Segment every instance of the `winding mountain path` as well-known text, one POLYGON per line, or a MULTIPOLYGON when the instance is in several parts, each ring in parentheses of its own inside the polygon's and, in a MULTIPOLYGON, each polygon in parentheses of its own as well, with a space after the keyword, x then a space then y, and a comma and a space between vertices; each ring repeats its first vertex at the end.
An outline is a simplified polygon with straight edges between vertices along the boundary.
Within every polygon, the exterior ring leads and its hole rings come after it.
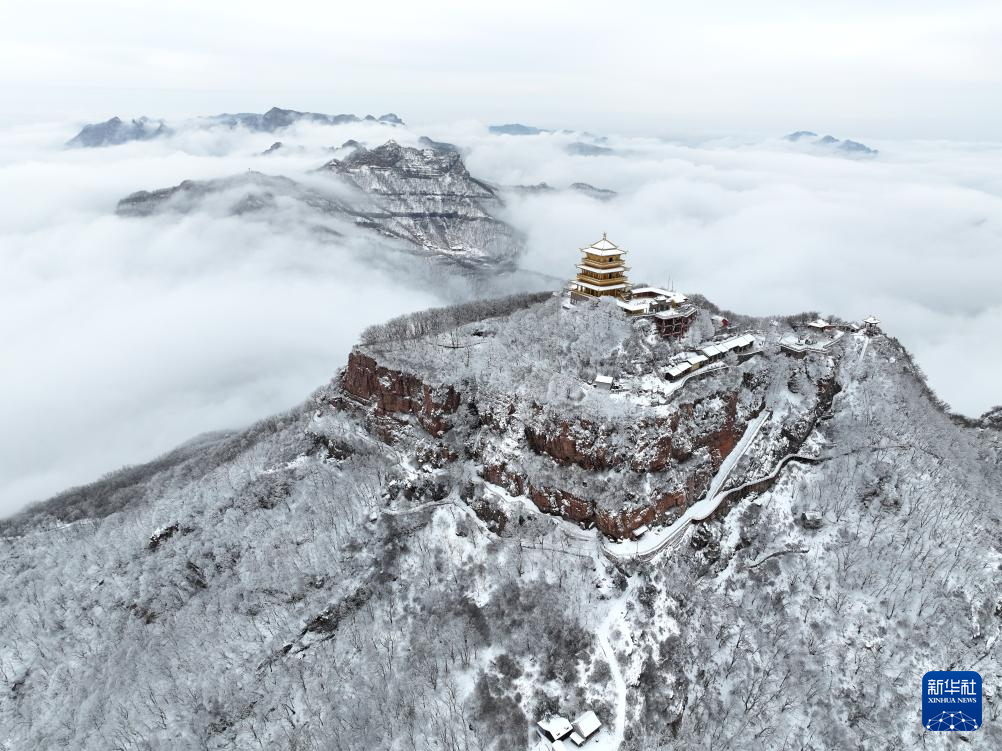
POLYGON ((603 546, 604 553, 613 560, 652 559, 666 550, 674 550, 680 546, 691 523, 704 520, 713 513, 727 495, 728 491, 720 492, 735 465, 751 446, 763 425, 771 415, 771 410, 763 409, 748 425, 741 439, 724 460, 714 477, 703 499, 687 508, 679 518, 667 528, 647 533, 644 537, 637 541, 606 542, 603 546))

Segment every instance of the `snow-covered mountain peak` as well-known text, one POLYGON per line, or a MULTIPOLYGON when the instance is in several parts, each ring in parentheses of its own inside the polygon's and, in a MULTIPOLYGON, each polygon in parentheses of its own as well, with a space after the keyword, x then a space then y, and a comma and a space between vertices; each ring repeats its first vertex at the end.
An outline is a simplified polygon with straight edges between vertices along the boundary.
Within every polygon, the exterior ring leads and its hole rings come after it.
MULTIPOLYGON (((688 340, 666 340, 607 304, 564 306, 559 296, 525 295, 421 312, 369 329, 342 371, 301 406, 241 431, 203 436, 145 466, 131 467, 61 495, 0 525, 0 678, 0 742, 11 748, 259 748, 529 748, 539 720, 595 716, 602 727, 588 745, 596 749, 760 748, 776 739, 803 748, 914 747, 925 737, 914 705, 924 671, 952 666, 981 671, 987 716, 999 710, 1002 621, 1001 538, 1002 441, 996 429, 961 424, 939 409, 900 344, 834 320, 823 336, 807 332, 808 316, 774 321, 728 315, 729 326, 754 337, 756 346, 712 360, 683 382, 666 380, 662 369, 709 338, 737 334, 713 331, 706 302, 688 340), (915 638, 934 623, 937 639, 915 638), (609 391, 595 373, 614 375, 609 391)), ((987 721, 977 730, 986 746, 999 745, 999 724, 987 721)))

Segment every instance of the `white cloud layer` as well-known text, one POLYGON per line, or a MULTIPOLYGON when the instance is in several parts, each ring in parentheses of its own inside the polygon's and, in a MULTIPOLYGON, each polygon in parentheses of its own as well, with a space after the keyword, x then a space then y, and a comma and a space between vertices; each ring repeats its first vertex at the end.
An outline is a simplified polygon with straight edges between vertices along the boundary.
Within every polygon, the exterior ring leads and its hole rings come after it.
POLYGON ((201 213, 182 218, 120 219, 113 214, 117 200, 134 190, 172 185, 187 177, 217 177, 241 172, 250 167, 288 172, 319 166, 318 156, 266 160, 251 155, 267 147, 270 137, 238 137, 233 156, 220 156, 216 140, 201 133, 182 136, 178 141, 93 150, 53 151, 45 133, 8 132, 0 163, 0 334, 3 362, 0 374, 0 514, 128 463, 144 461, 204 430, 236 427, 297 403, 336 372, 361 329, 372 322, 441 301, 437 295, 392 281, 376 264, 366 240, 349 226, 344 243, 321 242, 293 214, 280 224, 201 213))
MULTIPOLYGON (((463 294, 463 286, 433 288, 402 284, 390 256, 348 226, 343 242, 320 242, 296 213, 286 212, 273 221, 228 217, 212 208, 186 217, 116 218, 116 200, 135 190, 256 170, 302 178, 326 158, 325 148, 353 137, 375 145, 389 135, 414 143, 419 133, 368 125, 297 129, 280 135, 185 131, 170 139, 96 150, 63 150, 72 125, 4 128, 0 136, 0 335, 4 347, 0 382, 0 514, 122 465, 145 460, 205 430, 236 427, 298 402, 339 368, 360 330, 367 324, 463 294), (276 138, 306 150, 256 157, 276 138)), ((473 121, 431 126, 421 133, 463 145, 471 173, 503 185, 585 182, 620 193, 605 203, 571 191, 511 198, 508 221, 529 233, 524 268, 570 276, 578 248, 605 232, 629 250, 633 278, 703 293, 725 308, 756 314, 788 314, 808 309, 858 319, 875 312, 916 356, 939 394, 961 412, 977 414, 1002 399, 995 374, 1002 368, 1002 306, 998 294, 1002 268, 1002 145, 883 140, 877 159, 851 160, 776 140, 756 143, 721 140, 685 145, 647 138, 609 137, 616 156, 576 157, 562 149, 578 136, 495 137, 473 121)))

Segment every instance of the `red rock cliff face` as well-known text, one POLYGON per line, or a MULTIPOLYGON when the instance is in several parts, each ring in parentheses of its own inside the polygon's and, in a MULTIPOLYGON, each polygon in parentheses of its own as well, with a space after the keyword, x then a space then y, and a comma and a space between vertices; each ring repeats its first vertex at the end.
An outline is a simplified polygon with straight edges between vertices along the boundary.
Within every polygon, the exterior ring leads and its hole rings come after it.
POLYGON ((634 472, 662 472, 673 462, 685 461, 701 448, 708 448, 717 466, 739 441, 747 423, 737 421, 738 392, 723 394, 724 407, 721 428, 692 436, 681 444, 673 439, 683 424, 693 422, 695 410, 694 404, 683 404, 678 412, 670 418, 647 419, 636 425, 625 428, 630 438, 617 449, 612 447, 612 429, 585 420, 563 421, 546 420, 537 424, 527 423, 524 428, 525 439, 529 447, 537 453, 548 456, 561 465, 574 464, 584 469, 597 471, 611 469, 627 463, 634 472))
POLYGON ((686 404, 671 418, 651 419, 625 429, 630 430, 629 452, 621 447, 618 452, 611 448, 616 442, 611 428, 586 421, 545 421, 524 425, 526 445, 537 453, 547 456, 563 467, 572 464, 591 471, 602 471, 624 466, 637 473, 638 485, 642 474, 664 472, 671 464, 690 460, 697 451, 705 449, 710 459, 688 473, 683 487, 656 492, 653 499, 631 503, 625 498, 623 503, 602 504, 559 487, 540 484, 516 467, 507 465, 485 466, 482 473, 485 479, 506 488, 513 494, 526 494, 540 510, 575 522, 592 523, 602 532, 616 538, 626 538, 638 527, 662 521, 685 508, 704 494, 718 468, 740 440, 748 424, 737 417, 738 391, 722 394, 723 402, 716 429, 688 436, 677 445, 672 438, 683 428, 691 429, 695 419, 696 405, 686 404), (609 510, 606 506, 620 507, 615 511, 609 510))
POLYGON ((460 396, 452 386, 436 387, 429 386, 414 376, 380 366, 374 359, 358 351, 353 351, 349 356, 348 365, 341 378, 342 390, 358 399, 374 404, 377 415, 398 414, 414 415, 423 428, 438 438, 451 429, 452 424, 447 417, 456 412, 460 403, 460 396))
MULTIPOLYGON (((683 404, 672 417, 646 419, 635 425, 600 425, 590 421, 545 417, 537 404, 534 411, 537 418, 523 424, 524 448, 546 456, 561 466, 573 465, 595 472, 618 468, 641 474, 665 472, 674 464, 688 461, 701 449, 709 451, 709 461, 695 466, 685 479, 684 486, 656 491, 652 498, 631 503, 629 499, 606 499, 601 503, 547 482, 538 482, 519 462, 483 465, 481 473, 485 480, 504 487, 514 494, 527 496, 541 511, 582 523, 593 523, 602 533, 619 538, 628 537, 638 526, 660 522, 701 497, 720 464, 738 442, 747 424, 737 418, 738 391, 721 394, 723 402, 718 418, 710 421, 717 428, 693 433, 699 404, 683 404), (627 439, 616 435, 617 431, 627 431, 627 439)), ((373 358, 357 350, 352 352, 340 382, 344 394, 371 405, 376 417, 411 414, 427 432, 439 438, 453 428, 461 399, 454 386, 430 386, 413 375, 383 367, 373 358)), ((473 410, 475 421, 470 427, 501 435, 507 431, 491 414, 473 410)), ((386 428, 386 440, 392 440, 393 428, 386 428)), ((514 405, 509 406, 509 415, 516 410, 514 405)))
POLYGON ((601 444, 609 432, 588 421, 577 421, 573 423, 564 421, 555 424, 525 425, 524 432, 527 444, 538 453, 547 455, 560 464, 576 464, 585 469, 592 470, 605 469, 622 463, 623 458, 614 454, 601 444))
POLYGON ((686 507, 686 493, 682 491, 662 494, 655 502, 643 504, 614 513, 597 508, 594 502, 574 495, 558 488, 538 487, 529 483, 527 487, 529 497, 540 510, 575 522, 592 523, 603 533, 615 538, 624 538, 629 536, 632 531, 642 525, 656 522, 668 515, 673 509, 686 507))

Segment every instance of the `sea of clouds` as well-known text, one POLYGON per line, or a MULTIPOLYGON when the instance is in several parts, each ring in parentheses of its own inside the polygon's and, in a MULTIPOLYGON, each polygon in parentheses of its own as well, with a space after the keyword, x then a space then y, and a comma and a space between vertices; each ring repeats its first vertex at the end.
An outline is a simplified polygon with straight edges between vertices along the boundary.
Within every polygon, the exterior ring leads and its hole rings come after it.
POLYGON ((117 200, 134 191, 255 170, 315 181, 310 172, 331 156, 327 149, 352 137, 373 146, 391 137, 410 145, 422 134, 459 144, 472 174, 503 186, 545 182, 558 188, 580 181, 617 191, 617 198, 603 202, 574 191, 509 195, 505 218, 529 236, 522 267, 545 274, 572 273, 578 248, 606 233, 629 251, 633 278, 703 293, 723 307, 753 314, 786 314, 812 310, 856 320, 873 313, 915 354, 937 392, 957 410, 975 416, 999 401, 1002 258, 1002 144, 882 142, 876 158, 852 159, 809 145, 737 139, 682 143, 652 138, 607 138, 613 156, 569 156, 564 147, 582 135, 490 136, 482 123, 460 122, 408 130, 368 124, 295 128, 280 135, 184 128, 171 138, 102 149, 64 149, 78 126, 64 123, 0 128, 0 514, 126 464, 144 461, 203 431, 237 427, 301 401, 336 372, 363 327, 391 316, 475 294, 461 278, 433 286, 412 277, 399 250, 354 227, 337 225, 340 238, 320 237, 293 208, 278 216, 233 217, 211 206, 192 214, 126 220, 113 214, 117 200), (259 156, 278 137, 291 149, 259 156))

